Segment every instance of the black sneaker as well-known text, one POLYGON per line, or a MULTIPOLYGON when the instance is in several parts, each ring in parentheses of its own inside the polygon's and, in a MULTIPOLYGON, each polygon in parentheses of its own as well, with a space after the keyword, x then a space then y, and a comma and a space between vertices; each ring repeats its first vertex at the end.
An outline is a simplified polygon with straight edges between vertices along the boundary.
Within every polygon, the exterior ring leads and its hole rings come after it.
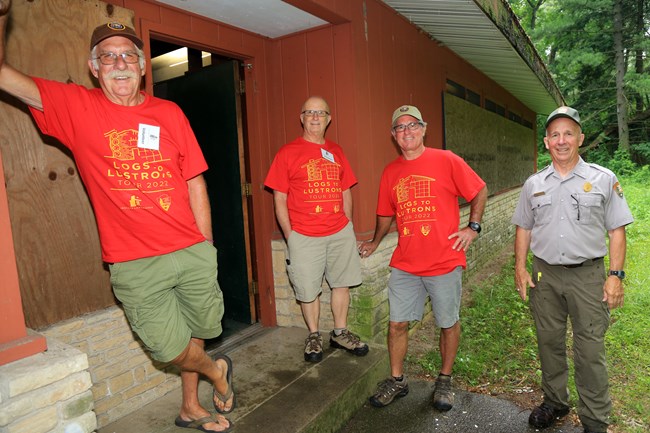
POLYGON ((368 353, 369 349, 368 345, 360 340, 358 336, 345 329, 340 335, 336 335, 333 330, 330 333, 330 345, 331 347, 344 349, 358 356, 364 356, 368 353))
POLYGON ((529 424, 536 428, 541 429, 547 428, 553 425, 557 419, 566 416, 569 412, 571 410, 567 407, 559 409, 556 409, 543 402, 541 405, 533 409, 529 417, 529 424))
POLYGON ((446 411, 450 410, 453 406, 454 400, 454 395, 451 388, 451 376, 443 375, 439 375, 436 380, 433 395, 433 406, 437 409, 441 411, 446 411))
POLYGON ((378 388, 374 395, 369 398, 369 401, 372 406, 379 407, 383 407, 388 405, 396 398, 405 396, 409 393, 408 383, 406 377, 404 376, 402 381, 397 381, 393 376, 383 381, 378 383, 378 388))
POLYGON ((321 362, 323 355, 323 340, 321 335, 318 331, 314 333, 310 333, 305 342, 304 359, 308 362, 321 362))

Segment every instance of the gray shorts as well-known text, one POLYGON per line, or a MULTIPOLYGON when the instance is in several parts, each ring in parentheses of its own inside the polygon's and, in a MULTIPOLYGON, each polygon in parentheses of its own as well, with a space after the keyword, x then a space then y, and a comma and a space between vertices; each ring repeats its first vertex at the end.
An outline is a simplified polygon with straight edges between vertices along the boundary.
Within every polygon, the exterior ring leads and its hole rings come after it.
POLYGON ((287 241, 288 250, 287 261, 287 271, 298 301, 305 302, 313 302, 322 291, 323 275, 331 288, 358 286, 362 281, 359 255, 352 223, 350 222, 340 231, 332 235, 321 237, 311 237, 292 231, 287 241))
POLYGON ((390 314, 390 322, 420 321, 423 316, 427 292, 431 302, 433 312, 437 325, 442 328, 451 328, 459 319, 459 314, 462 291, 462 267, 458 266, 452 271, 446 274, 437 276, 418 276, 392 267, 388 287, 390 314))

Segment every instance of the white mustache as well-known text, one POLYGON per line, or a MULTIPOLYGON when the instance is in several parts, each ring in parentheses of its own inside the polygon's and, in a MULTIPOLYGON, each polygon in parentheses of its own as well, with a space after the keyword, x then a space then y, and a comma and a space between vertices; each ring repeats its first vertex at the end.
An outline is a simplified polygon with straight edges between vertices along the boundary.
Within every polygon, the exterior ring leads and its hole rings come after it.
POLYGON ((106 72, 105 78, 107 79, 124 78, 137 79, 137 75, 134 71, 128 70, 122 70, 124 71, 116 70, 112 70, 107 73, 106 72))

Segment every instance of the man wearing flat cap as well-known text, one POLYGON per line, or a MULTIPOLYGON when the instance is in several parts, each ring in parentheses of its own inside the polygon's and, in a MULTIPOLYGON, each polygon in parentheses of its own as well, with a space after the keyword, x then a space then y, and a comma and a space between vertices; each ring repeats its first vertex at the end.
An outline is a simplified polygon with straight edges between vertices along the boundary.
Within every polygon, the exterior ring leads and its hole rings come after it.
POLYGON ((377 391, 369 400, 373 406, 382 407, 391 403, 395 398, 405 396, 409 390, 403 367, 408 345, 408 327, 410 321, 422 319, 427 295, 430 299, 437 326, 441 328, 439 342, 442 364, 435 385, 431 404, 438 410, 447 411, 453 407, 454 397, 451 387, 451 376, 460 338, 459 314, 462 284, 462 273, 466 265, 466 251, 481 230, 480 223, 488 196, 486 184, 469 166, 464 160, 450 151, 424 147, 424 138, 427 126, 419 109, 408 104, 395 109, 392 118, 391 133, 402 153, 384 169, 380 182, 376 225, 373 239, 360 245, 360 256, 366 257, 374 252, 391 227, 393 219, 397 221, 398 243, 390 261, 391 273, 388 285, 389 313, 388 347, 390 359, 391 376, 379 384, 377 391), (470 203, 469 224, 459 231, 460 219, 458 197, 462 197, 470 203))
POLYGON ((0 88, 26 104, 42 133, 56 138, 72 152, 95 212, 104 260, 109 266, 114 294, 121 302, 131 326, 156 360, 177 365, 181 371, 183 402, 175 424, 204 431, 230 431, 233 425, 220 414, 212 415, 200 405, 197 393, 199 373, 205 375, 213 385, 213 399, 216 412, 227 413, 234 409, 235 400, 232 388, 232 362, 226 355, 219 355, 213 361, 204 350, 204 339, 217 337, 222 332, 223 297, 217 282, 216 251, 212 244, 210 206, 202 173, 208 168, 188 121, 178 106, 168 101, 153 97, 140 90, 145 64, 142 41, 132 28, 117 22, 102 24, 92 33, 88 66, 101 87, 92 89, 25 75, 5 62, 5 31, 12 0, 0 0, 0 88))
POLYGON ((624 296, 623 286, 626 245, 625 225, 634 222, 615 173, 598 165, 585 162, 578 153, 584 139, 579 113, 573 108, 562 105, 547 117, 544 141, 553 163, 526 179, 512 221, 516 225, 515 252, 515 284, 521 298, 525 301, 530 286, 530 308, 535 321, 542 374, 543 403, 531 411, 528 422, 538 430, 552 426, 558 418, 569 414, 568 367, 566 348, 567 318, 571 319, 576 387, 579 398, 577 412, 586 433, 607 433, 611 409, 605 353, 604 336, 609 324, 610 310, 622 305, 624 296), (532 276, 527 269, 527 257, 529 248, 533 253, 532 276), (606 270, 603 258, 609 252, 609 266, 606 270))

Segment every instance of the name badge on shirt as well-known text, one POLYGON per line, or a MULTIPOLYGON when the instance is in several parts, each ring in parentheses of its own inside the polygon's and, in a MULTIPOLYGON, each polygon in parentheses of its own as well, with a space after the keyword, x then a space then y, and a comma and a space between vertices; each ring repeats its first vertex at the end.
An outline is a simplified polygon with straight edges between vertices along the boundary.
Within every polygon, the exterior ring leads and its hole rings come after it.
POLYGON ((335 162, 334 155, 330 152, 326 150, 321 148, 322 157, 333 163, 335 162))
POLYGON ((154 150, 159 150, 160 138, 160 127, 144 124, 139 124, 138 143, 138 148, 144 148, 154 150))

